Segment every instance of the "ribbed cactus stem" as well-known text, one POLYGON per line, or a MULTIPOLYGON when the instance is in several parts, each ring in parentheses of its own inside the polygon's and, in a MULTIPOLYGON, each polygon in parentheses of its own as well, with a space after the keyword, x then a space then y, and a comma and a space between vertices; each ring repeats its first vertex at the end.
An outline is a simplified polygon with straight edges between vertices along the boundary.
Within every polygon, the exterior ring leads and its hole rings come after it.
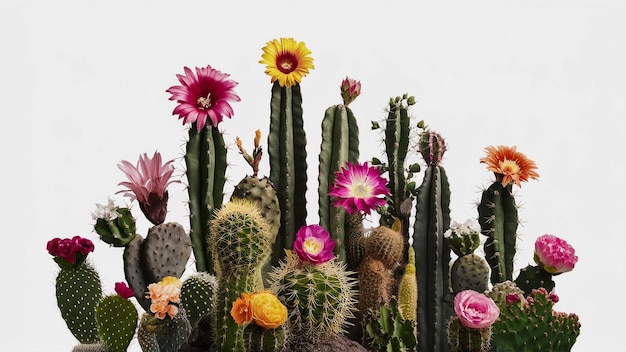
POLYGON ((337 257, 341 260, 346 260, 344 241, 344 231, 346 211, 342 208, 332 206, 332 198, 328 196, 329 189, 335 179, 335 172, 344 167, 347 162, 356 163, 359 157, 359 135, 358 125, 351 109, 344 105, 336 105, 328 108, 322 121, 322 139, 319 158, 319 170, 318 179, 319 185, 318 194, 320 225, 329 231, 331 237, 336 243, 335 249, 337 257))
POLYGON ((418 189, 416 216, 413 238, 413 246, 416 257, 416 273, 418 285, 418 322, 420 350, 438 352, 447 351, 446 325, 449 317, 453 314, 452 305, 452 297, 449 281, 450 248, 444 237, 444 233, 450 226, 450 190, 448 180, 444 169, 440 166, 429 166, 425 171, 423 182, 418 189))
MULTIPOLYGON (((302 110, 302 99, 299 83, 289 87, 281 87, 277 80, 272 87, 270 123, 268 138, 268 151, 270 162, 270 179, 276 188, 281 209, 281 226, 277 241, 277 248, 292 248, 297 230, 306 223, 306 192, 307 188, 306 135, 303 127, 302 110)), ((275 251, 273 254, 272 263, 277 263, 279 259, 284 257, 284 251, 275 251)))
POLYGON ((478 206, 479 221, 481 228, 481 233, 488 237, 484 245, 485 257, 491 268, 491 282, 494 284, 508 280, 512 280, 514 259, 516 248, 516 234, 518 223, 518 214, 515 200, 512 194, 512 183, 503 188, 502 183, 496 180, 487 190, 483 191, 481 200, 478 206))
POLYGON ((403 319, 417 322, 417 313, 418 291, 415 262, 415 254, 414 250, 411 246, 409 249, 409 260, 405 267, 405 270, 398 286, 398 309, 400 314, 403 319))
POLYGON ((457 317, 454 317, 450 319, 448 326, 448 337, 450 352, 490 352, 492 331, 490 327, 480 329, 476 328, 468 328, 463 325, 457 317))
POLYGON ((190 235, 192 242, 197 271, 203 271, 213 274, 214 270, 210 252, 207 247, 207 239, 209 235, 209 223, 215 210, 221 207, 223 199, 223 191, 225 180, 227 150, 225 146, 222 133, 215 127, 208 126, 198 132, 194 122, 189 130, 189 139, 187 143, 185 158, 188 187, 190 215, 190 235))

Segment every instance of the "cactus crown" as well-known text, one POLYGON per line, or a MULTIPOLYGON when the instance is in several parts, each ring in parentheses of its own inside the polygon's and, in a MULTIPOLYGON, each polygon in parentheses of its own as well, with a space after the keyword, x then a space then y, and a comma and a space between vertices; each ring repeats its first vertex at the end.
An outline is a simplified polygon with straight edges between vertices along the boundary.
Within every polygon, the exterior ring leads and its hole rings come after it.
POLYGON ((437 166, 441 163, 443 156, 447 149, 445 141, 441 135, 432 131, 426 130, 421 133, 419 138, 418 145, 419 151, 424 159, 424 160, 428 166, 437 166))

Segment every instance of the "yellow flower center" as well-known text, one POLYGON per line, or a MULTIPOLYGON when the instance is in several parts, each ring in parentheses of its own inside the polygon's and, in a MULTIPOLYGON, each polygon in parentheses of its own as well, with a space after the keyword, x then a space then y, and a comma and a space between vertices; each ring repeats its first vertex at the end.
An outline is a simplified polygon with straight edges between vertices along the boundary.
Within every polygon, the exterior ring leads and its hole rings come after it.
POLYGON ((297 58, 291 53, 285 53, 278 55, 278 56, 276 60, 277 66, 277 68, 284 74, 288 74, 294 71, 296 68, 298 64, 297 58))
POLYGON ((505 160, 499 162, 499 167, 503 174, 510 175, 517 174, 520 172, 520 168, 518 164, 514 161, 506 159, 503 159, 505 160))
POLYGON ((212 102, 210 98, 211 93, 208 93, 206 97, 199 97, 197 100, 197 107, 201 109, 208 109, 212 106, 212 102))
POLYGON ((371 187, 363 183, 353 183, 351 186, 350 191, 351 195, 356 198, 366 198, 371 196, 372 192, 371 187))
POLYGON ((302 249, 307 253, 312 255, 316 255, 321 252, 324 247, 324 243, 313 237, 309 237, 304 240, 302 249))

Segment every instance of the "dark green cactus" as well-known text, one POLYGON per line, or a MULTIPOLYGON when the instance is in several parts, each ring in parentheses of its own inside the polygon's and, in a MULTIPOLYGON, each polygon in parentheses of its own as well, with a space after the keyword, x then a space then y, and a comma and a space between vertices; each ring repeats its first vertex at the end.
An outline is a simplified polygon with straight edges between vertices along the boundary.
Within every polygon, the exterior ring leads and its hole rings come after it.
POLYGON ((71 332, 81 344, 91 344, 100 342, 96 321, 96 307, 102 298, 102 287, 99 275, 93 266, 88 261, 85 261, 72 267, 62 267, 56 279, 56 289, 57 303, 63 319, 71 332))
POLYGON ((143 314, 137 333, 138 341, 143 352, 177 352, 186 340, 191 332, 191 326, 187 318, 184 308, 180 308, 178 312, 174 317, 163 320, 158 319, 154 315, 147 313, 143 314))
POLYGON ((195 121, 189 130, 189 139, 186 146, 185 160, 188 185, 190 216, 190 237, 193 244, 193 251, 196 262, 196 270, 214 274, 213 262, 207 244, 210 229, 209 222, 213 217, 214 211, 221 207, 223 200, 225 177, 227 165, 227 151, 222 134, 217 127, 207 126, 198 132, 195 121))
POLYGON ((351 278, 345 270, 345 264, 334 259, 320 264, 314 265, 302 262, 295 253, 288 251, 286 259, 279 267, 275 267, 269 276, 271 289, 288 309, 289 315, 286 325, 288 344, 315 343, 341 335, 346 331, 348 320, 354 316, 356 299, 355 280, 351 278))
POLYGON ((345 246, 347 270, 352 272, 356 272, 361 262, 365 255, 364 238, 365 240, 365 229, 363 225, 363 214, 351 214, 347 213, 345 219, 345 246))
POLYGON ((213 311, 214 301, 214 296, 217 290, 217 282, 215 276, 212 275, 205 272, 199 272, 190 276, 183 281, 180 294, 181 304, 185 309, 187 316, 192 328, 195 328, 201 318, 213 311))
POLYGON ((543 287, 549 292, 553 290, 555 286, 555 282, 553 280, 553 275, 547 272, 539 266, 528 265, 527 267, 521 269, 518 275, 515 280, 516 286, 520 288, 526 295, 530 295, 533 290, 543 287))
POLYGON ((322 133, 322 138, 319 157, 318 191, 319 219, 319 224, 330 232, 331 237, 336 243, 335 252, 339 260, 346 260, 345 242, 344 238, 346 210, 341 207, 332 206, 332 199, 328 196, 329 188, 334 184, 335 172, 339 171, 348 162, 356 164, 359 157, 359 131, 357 122, 351 109, 346 105, 340 105, 330 106, 326 111, 321 125, 322 133))
POLYGON ((516 244, 518 221, 518 213, 514 197, 512 193, 512 184, 503 187, 501 182, 496 181, 487 189, 483 191, 480 203, 478 206, 479 221, 481 228, 481 233, 488 237, 484 244, 485 257, 491 268, 491 283, 494 284, 513 279, 513 274, 514 258, 516 251, 516 244))
POLYGON ((177 223, 165 223, 151 227, 145 239, 139 234, 125 248, 123 256, 125 276, 138 301, 145 311, 149 311, 150 301, 145 298, 148 284, 160 281, 167 276, 181 277, 186 268, 187 262, 191 254, 191 243, 189 238, 181 225, 177 223))
POLYGON ((102 340, 108 348, 108 352, 126 352, 129 345, 135 334, 138 320, 138 312, 132 302, 116 294, 104 297, 99 303, 96 308, 96 320, 99 333, 102 340))
POLYGON ((553 311, 553 305, 558 299, 555 295, 542 288, 534 291, 527 299, 519 298, 515 300, 508 298, 504 304, 500 304, 500 317, 492 326, 493 337, 492 352, 527 352, 536 351, 569 352, 572 348, 580 332, 580 326, 579 317, 575 314, 569 314, 553 311))
MULTIPOLYGON (((276 240, 276 248, 292 248, 297 230, 306 223, 307 210, 306 212, 307 168, 306 137, 302 115, 302 97, 299 83, 289 87, 281 87, 277 80, 272 86, 270 125, 268 139, 268 151, 270 162, 270 179, 276 188, 281 210, 281 228, 276 240)), ((275 251, 271 262, 275 263, 285 256, 283 251, 275 251)))
POLYGON ((490 327, 480 329, 474 328, 467 328, 460 322, 459 318, 455 316, 449 320, 447 331, 449 344, 448 344, 450 352, 490 352, 492 331, 490 327))
POLYGON ((133 240, 136 235, 136 227, 135 220, 129 208, 123 208, 117 207, 116 211, 118 215, 115 219, 111 219, 97 218, 94 227, 95 232, 99 235, 102 241, 116 247, 123 247, 133 240))
POLYGON ((424 351, 440 352, 447 350, 447 338, 445 334, 448 318, 453 315, 452 304, 453 298, 449 284, 449 264, 451 259, 448 241, 443 237, 450 225, 450 190, 448 181, 444 168, 440 166, 430 165, 425 171, 423 182, 417 192, 416 218, 414 226, 413 239, 413 246, 416 257, 416 271, 418 286, 418 324, 420 349, 424 351))
POLYGON ((255 324, 251 324, 246 327, 244 336, 246 347, 246 352, 266 352, 283 351, 286 344, 286 331, 284 325, 274 329, 266 329, 255 324))
POLYGON ((376 309, 369 309, 365 317, 365 341, 364 345, 373 351, 380 352, 410 352, 417 351, 416 326, 416 322, 411 320, 404 319, 399 312, 396 300, 392 299, 387 304, 383 305, 376 309))

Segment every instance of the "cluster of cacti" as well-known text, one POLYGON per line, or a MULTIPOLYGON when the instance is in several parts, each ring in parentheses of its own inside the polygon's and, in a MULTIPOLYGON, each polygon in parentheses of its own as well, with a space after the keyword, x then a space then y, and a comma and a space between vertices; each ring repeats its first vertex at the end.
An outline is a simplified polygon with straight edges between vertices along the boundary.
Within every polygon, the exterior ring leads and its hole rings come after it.
MULTIPOLYGON (((423 121, 413 124, 409 111, 416 98, 407 94, 390 99, 382 127, 374 121, 371 129, 382 129, 385 161, 372 157, 372 166, 359 163, 359 127, 349 104, 360 94, 360 82, 347 78, 341 82, 342 103, 327 108, 322 121, 318 176, 319 224, 306 225, 307 157, 300 80, 314 66, 305 45, 287 37, 267 43, 262 60, 272 78, 268 143, 270 177, 258 176, 263 151, 260 145, 261 132, 256 130, 253 153, 248 153, 238 137, 234 143, 253 171, 236 184, 228 202, 224 202, 228 150, 217 124, 234 113, 227 101, 240 100, 233 90, 237 83, 209 66, 177 76, 181 84, 167 90, 178 104, 174 112, 191 125, 184 155, 188 185, 190 228, 188 234, 180 223, 166 221, 168 194, 166 188, 173 171, 172 161, 162 164, 158 152, 152 160, 144 154, 136 168, 124 161, 120 168, 128 175, 127 192, 153 224, 144 239, 137 231, 131 208, 116 207, 111 200, 92 214, 101 241, 123 249, 124 274, 131 290, 103 297, 99 275, 85 257, 92 248, 76 241, 77 254, 58 249, 60 239, 51 240, 49 250, 61 268, 57 281, 57 302, 69 329, 80 343, 74 351, 124 352, 135 336, 144 352, 178 352, 183 345, 203 351, 270 352, 328 350, 340 351, 348 345, 356 351, 514 351, 569 351, 581 330, 577 315, 554 312, 554 276, 572 269, 577 259, 572 250, 566 263, 548 253, 534 253, 537 266, 528 265, 513 279, 518 214, 512 185, 536 176, 533 163, 510 147, 486 148, 491 156, 481 159, 497 177, 483 193, 478 208, 479 230, 450 221, 451 192, 446 170, 440 165, 448 146, 441 135, 426 128, 423 121), (489 301, 489 305, 466 307, 479 323, 470 322, 457 308, 456 299, 469 292, 489 301), (411 160, 421 154, 425 167, 419 188, 413 178, 422 168, 411 160), (366 230, 367 215, 375 209, 381 217, 366 230), (183 280, 193 251, 196 271, 183 280), (482 244, 480 234, 485 235, 484 258, 473 252, 482 244), (144 311, 140 318, 134 304, 126 298, 133 296, 144 311), (452 264, 451 250, 458 256, 452 264)), ((546 252, 557 242, 545 242, 546 252)))

